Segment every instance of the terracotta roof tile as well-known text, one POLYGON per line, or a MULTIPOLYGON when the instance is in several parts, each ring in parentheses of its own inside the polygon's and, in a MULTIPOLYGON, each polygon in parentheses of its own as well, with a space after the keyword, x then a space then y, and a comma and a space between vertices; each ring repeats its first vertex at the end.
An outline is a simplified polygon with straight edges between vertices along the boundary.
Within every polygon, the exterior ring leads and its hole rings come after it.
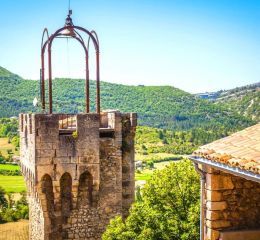
POLYGON ((227 164, 227 165, 239 167, 239 168, 251 171, 255 173, 260 174, 260 123, 233 134, 232 135, 203 146, 197 150, 192 154, 195 156, 202 157, 214 161, 227 164))

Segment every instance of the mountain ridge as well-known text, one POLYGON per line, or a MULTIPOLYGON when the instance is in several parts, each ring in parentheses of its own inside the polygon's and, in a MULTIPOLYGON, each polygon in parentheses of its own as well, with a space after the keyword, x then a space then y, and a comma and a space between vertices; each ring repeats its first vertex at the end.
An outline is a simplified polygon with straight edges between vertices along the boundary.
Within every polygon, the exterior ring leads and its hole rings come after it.
MULTIPOLYGON (((132 86, 110 83, 101 81, 101 109, 116 109, 126 112, 137 112, 139 116, 139 124, 152 127, 179 130, 198 128, 209 130, 216 131, 217 129, 225 135, 235 130, 232 125, 237 126, 242 129, 242 128, 253 124, 255 122, 245 117, 233 113, 228 109, 220 105, 213 104, 208 101, 199 99, 195 96, 180 89, 169 86, 132 86)), ((39 87, 39 81, 26 80, 12 73, 4 76, 0 75, 0 80, 4 79, 9 81, 0 81, 0 117, 7 117, 16 116, 21 112, 39 112, 40 108, 34 108, 32 104, 34 97, 39 97, 40 90, 39 87)), ((74 113, 79 112, 83 112, 85 108, 84 98, 84 90, 85 82, 81 79, 68 79, 58 78, 53 81, 53 102, 54 112, 74 113)), ((95 95, 95 81, 90 81, 90 86, 91 110, 94 111, 95 95)), ((48 88, 46 82, 46 90, 48 88)))
POLYGON ((241 115, 249 118, 256 121, 260 121, 260 82, 255 83, 239 87, 227 90, 223 90, 215 92, 207 93, 202 93, 195 95, 199 97, 206 99, 215 103, 216 105, 223 106, 230 111, 241 115))

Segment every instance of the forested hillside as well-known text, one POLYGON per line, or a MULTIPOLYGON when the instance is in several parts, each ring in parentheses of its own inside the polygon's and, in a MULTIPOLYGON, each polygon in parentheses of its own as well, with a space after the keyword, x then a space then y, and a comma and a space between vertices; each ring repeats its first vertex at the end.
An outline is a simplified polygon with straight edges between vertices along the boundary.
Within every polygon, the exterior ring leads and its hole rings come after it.
POLYGON ((239 114, 250 118, 255 120, 260 121, 260 82, 255 84, 254 84, 225 91, 220 91, 218 97, 215 102, 219 105, 224 105, 228 109, 239 114))
MULTIPOLYGON (((198 98, 188 93, 170 86, 159 86, 155 87, 149 86, 128 86, 103 82, 101 84, 101 101, 102 109, 118 109, 126 112, 128 111, 137 112, 139 116, 139 124, 152 127, 178 130, 197 129, 203 129, 218 132, 222 137, 234 131, 245 127, 254 123, 254 122, 238 114, 235 114, 223 107, 198 98)), ((0 117, 8 117, 17 115, 21 112, 35 111, 39 111, 39 109, 34 108, 32 102, 35 97, 39 97, 39 81, 25 80, 16 75, 11 73, 0 67, 0 117)), ((84 111, 84 80, 76 79, 55 79, 53 82, 53 100, 54 110, 58 112, 80 112, 84 111)), ((95 82, 91 80, 91 97, 92 111, 94 106, 95 96, 95 82)))

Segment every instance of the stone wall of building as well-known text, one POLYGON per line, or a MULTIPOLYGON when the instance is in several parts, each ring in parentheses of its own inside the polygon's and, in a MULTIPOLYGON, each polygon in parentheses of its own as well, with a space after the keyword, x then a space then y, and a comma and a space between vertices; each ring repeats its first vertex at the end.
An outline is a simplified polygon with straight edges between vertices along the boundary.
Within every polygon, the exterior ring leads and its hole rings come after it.
POLYGON ((128 114, 123 116, 122 121, 122 149, 123 147, 122 156, 122 188, 123 186, 122 193, 122 197, 123 217, 126 217, 128 215, 128 211, 135 197, 135 193, 133 190, 135 187, 135 180, 134 175, 135 171, 134 154, 135 154, 134 141, 135 132, 131 126, 133 125, 136 126, 137 124, 137 120, 136 115, 130 114, 128 114))
POLYGON ((61 129, 60 120, 66 118, 61 114, 31 114, 20 114, 21 142, 21 159, 22 171, 25 177, 29 190, 30 217, 30 239, 101 239, 102 234, 110 219, 117 215, 126 216, 131 203, 134 199, 134 139, 136 123, 136 114, 125 114, 115 111, 100 114, 75 114, 76 129, 61 129), (31 129, 28 135, 27 128, 31 129))
POLYGON ((30 223, 29 226, 29 238, 31 239, 44 240, 44 223, 43 210, 42 210, 40 202, 38 198, 34 196, 28 196, 28 202, 30 207, 29 212, 30 223))
POLYGON ((206 235, 205 234, 207 240, 215 240, 219 239, 220 231, 227 230, 253 229, 260 227, 260 184, 242 178, 209 168, 206 168, 206 180, 205 199, 206 209, 205 213, 206 235))

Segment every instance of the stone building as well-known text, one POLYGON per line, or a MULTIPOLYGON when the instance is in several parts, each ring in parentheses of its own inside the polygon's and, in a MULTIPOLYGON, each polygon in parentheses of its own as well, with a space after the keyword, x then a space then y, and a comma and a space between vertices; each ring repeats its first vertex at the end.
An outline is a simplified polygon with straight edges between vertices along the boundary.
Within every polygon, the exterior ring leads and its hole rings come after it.
POLYGON ((21 168, 26 180, 30 211, 30 239, 36 240, 67 239, 100 239, 110 219, 116 215, 127 216, 129 208, 134 199, 134 141, 136 122, 136 114, 132 113, 123 114, 117 111, 112 112, 77 114, 73 115, 57 114, 20 114, 21 158, 21 168))
POLYGON ((259 240, 260 238, 260 144, 260 123, 227 137, 204 146, 195 151, 191 159, 195 164, 196 169, 201 175, 201 240, 259 240))

